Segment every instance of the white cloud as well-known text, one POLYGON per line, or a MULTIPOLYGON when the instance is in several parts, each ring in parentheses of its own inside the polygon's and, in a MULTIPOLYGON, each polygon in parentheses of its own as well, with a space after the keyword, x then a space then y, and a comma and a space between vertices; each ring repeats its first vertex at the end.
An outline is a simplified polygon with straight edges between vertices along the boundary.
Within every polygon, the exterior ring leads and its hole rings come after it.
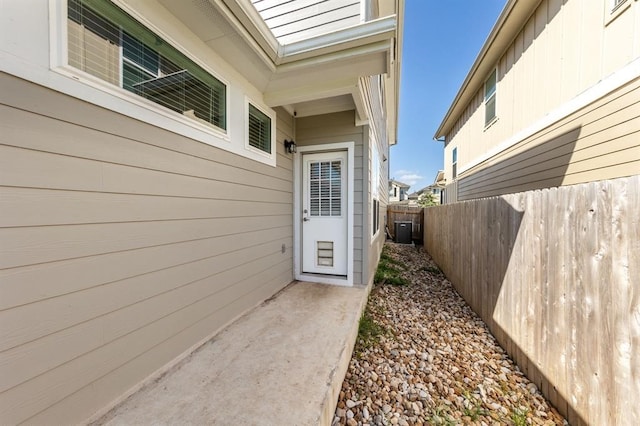
POLYGON ((414 172, 407 170, 402 169, 400 170, 395 171, 395 175, 401 175, 410 174, 414 173, 414 172))
POLYGON ((394 175, 394 179, 412 186, 415 186, 418 182, 423 180, 424 178, 423 176, 415 172, 406 170, 398 170, 394 175))

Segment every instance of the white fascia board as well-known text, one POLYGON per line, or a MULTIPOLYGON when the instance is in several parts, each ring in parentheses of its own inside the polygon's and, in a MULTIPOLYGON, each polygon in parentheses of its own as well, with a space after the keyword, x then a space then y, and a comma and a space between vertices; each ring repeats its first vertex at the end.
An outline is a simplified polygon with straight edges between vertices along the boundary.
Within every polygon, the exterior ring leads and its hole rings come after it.
POLYGON ((335 52, 344 49, 344 44, 348 43, 350 48, 370 44, 373 42, 381 40, 388 40, 395 36, 396 26, 396 15, 390 16, 366 22, 356 25, 281 46, 280 51, 281 62, 282 64, 296 60, 296 55, 301 55, 306 53, 321 52, 324 54, 335 52))
POLYGON ((344 51, 351 52, 351 48, 364 47, 383 40, 388 40, 396 36, 396 16, 394 15, 367 22, 285 45, 281 45, 275 37, 255 8, 248 0, 209 0, 224 14, 226 18, 271 70, 279 72, 282 65, 306 59, 316 59, 344 51))
POLYGON ((360 83, 360 79, 358 79, 358 83, 353 89, 351 93, 354 103, 356 107, 356 111, 355 126, 369 125, 369 119, 366 108, 362 90, 360 83))
POLYGON ((248 11, 256 8, 243 8, 240 3, 233 0, 208 0, 224 15, 227 20, 243 39, 270 70, 275 72, 278 59, 279 44, 269 29, 265 29, 266 23, 258 16, 259 19, 254 21, 248 11), (252 34, 244 24, 249 24, 248 27, 256 30, 257 34, 252 34))
POLYGON ((402 52, 404 28, 404 18, 405 4, 404 0, 397 0, 396 5, 397 25, 395 41, 395 64, 394 89, 393 102, 395 103, 394 108, 394 115, 395 113, 394 122, 395 124, 393 133, 389 145, 395 145, 398 141, 398 118, 400 102, 400 82, 402 58, 402 52))
POLYGON ((294 71, 299 71, 305 68, 314 68, 323 64, 330 64, 343 59, 348 59, 357 63, 358 58, 363 58, 368 59, 367 57, 374 54, 384 53, 389 50, 389 41, 379 41, 379 42, 357 47, 335 51, 321 55, 311 57, 283 64, 277 66, 276 74, 282 74, 294 71))
POLYGON ((238 18, 242 21, 244 19, 249 22, 244 22, 244 24, 248 24, 256 30, 257 30, 263 40, 270 49, 267 53, 274 57, 279 54, 281 46, 262 17, 250 1, 246 0, 222 0, 230 10, 238 12, 241 11, 241 13, 237 13, 238 18))

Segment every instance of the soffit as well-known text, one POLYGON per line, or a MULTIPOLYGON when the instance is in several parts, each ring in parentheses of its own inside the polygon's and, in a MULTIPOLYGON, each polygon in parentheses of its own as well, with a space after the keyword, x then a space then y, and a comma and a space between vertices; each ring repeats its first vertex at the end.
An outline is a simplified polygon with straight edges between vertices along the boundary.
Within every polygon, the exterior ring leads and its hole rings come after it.
POLYGON ((366 119, 358 88, 358 78, 362 76, 384 74, 389 71, 393 38, 396 34, 396 16, 390 16, 360 25, 341 29, 286 45, 279 44, 251 3, 245 0, 157 0, 186 25, 208 46, 218 54, 254 86, 264 94, 265 101, 270 107, 285 106, 290 112, 299 109, 320 111, 323 104, 329 109, 335 108, 335 97, 350 95, 361 119, 366 119), (318 99, 321 103, 312 109, 309 103, 318 99))

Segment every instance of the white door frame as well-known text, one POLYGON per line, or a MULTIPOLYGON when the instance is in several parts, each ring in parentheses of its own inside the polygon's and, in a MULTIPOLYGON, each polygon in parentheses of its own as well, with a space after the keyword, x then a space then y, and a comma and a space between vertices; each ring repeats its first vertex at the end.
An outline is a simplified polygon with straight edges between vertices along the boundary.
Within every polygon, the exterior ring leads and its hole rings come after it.
POLYGON ((353 228, 354 222, 354 156, 355 142, 342 142, 317 145, 303 146, 297 146, 297 152, 294 156, 294 216, 294 276, 296 280, 322 283, 345 286, 353 286, 353 258, 354 236, 353 228), (347 149, 347 249, 347 275, 345 279, 337 278, 333 276, 324 276, 320 274, 304 274, 301 267, 302 257, 301 225, 302 219, 302 176, 303 170, 302 157, 304 153, 312 153, 338 151, 347 149))

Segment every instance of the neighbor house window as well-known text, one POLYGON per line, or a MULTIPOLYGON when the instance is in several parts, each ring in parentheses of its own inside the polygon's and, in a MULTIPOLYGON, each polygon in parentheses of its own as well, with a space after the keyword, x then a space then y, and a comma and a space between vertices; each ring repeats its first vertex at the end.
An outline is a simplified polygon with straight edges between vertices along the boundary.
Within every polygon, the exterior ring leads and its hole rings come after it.
POLYGON ((485 83, 485 94, 484 98, 485 110, 485 126, 489 125, 496 117, 496 97, 497 75, 497 70, 495 68, 485 83))
POLYGON ((270 154, 272 142, 271 139, 271 118, 250 103, 248 105, 248 142, 250 146, 259 150, 270 154))
POLYGON ((455 179, 457 176, 457 147, 453 149, 452 154, 452 177, 455 179))
POLYGON ((615 11, 618 7, 627 1, 628 0, 611 0, 611 11, 615 11))
POLYGON ((69 65, 115 85, 164 107, 203 123, 226 130, 226 86, 186 56, 109 1, 103 0, 68 0, 68 61, 69 65))

